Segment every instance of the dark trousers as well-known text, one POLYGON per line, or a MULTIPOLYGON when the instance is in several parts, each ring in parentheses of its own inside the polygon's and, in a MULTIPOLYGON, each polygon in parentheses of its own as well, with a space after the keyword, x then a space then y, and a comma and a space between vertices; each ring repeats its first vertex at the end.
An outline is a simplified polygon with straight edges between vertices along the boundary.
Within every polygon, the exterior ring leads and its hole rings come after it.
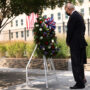
POLYGON ((85 59, 83 55, 85 54, 86 56, 86 47, 82 47, 84 48, 70 48, 71 55, 71 59, 72 69, 73 75, 76 82, 77 83, 80 85, 84 85, 84 61, 85 63, 84 59, 85 59))

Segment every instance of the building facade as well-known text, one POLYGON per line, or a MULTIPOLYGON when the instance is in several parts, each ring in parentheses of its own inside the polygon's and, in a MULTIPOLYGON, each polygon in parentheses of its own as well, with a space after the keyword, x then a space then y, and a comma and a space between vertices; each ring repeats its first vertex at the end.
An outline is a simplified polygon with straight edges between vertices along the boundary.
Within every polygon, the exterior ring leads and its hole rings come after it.
MULTIPOLYGON (((15 40, 19 40, 32 41, 33 39, 33 31, 31 30, 27 30, 26 27, 26 15, 24 14, 17 16, 15 19, 4 28, 0 35, 0 41, 15 40)), ((53 17, 55 22, 56 22, 56 36, 59 36, 66 35, 67 29, 67 22, 69 18, 66 14, 64 8, 64 6, 61 8, 56 7, 56 8, 52 10, 48 8, 45 8, 43 13, 42 15, 46 17, 53 17)), ((75 6, 76 10, 82 14, 84 18, 85 22, 86 28, 85 36, 87 37, 90 36, 90 0, 82 0, 83 3, 81 4, 76 4, 75 6)))

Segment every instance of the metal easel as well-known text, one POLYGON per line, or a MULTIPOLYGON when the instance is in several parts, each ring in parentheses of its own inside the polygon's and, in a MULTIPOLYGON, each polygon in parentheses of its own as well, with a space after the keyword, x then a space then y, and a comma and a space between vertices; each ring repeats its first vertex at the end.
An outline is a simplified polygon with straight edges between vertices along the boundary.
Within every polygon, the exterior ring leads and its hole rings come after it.
MULTIPOLYGON (((50 77, 52 76, 48 77, 48 70, 49 72, 48 68, 47 61, 45 56, 43 56, 43 58, 44 70, 45 78, 44 78, 41 80, 39 81, 45 81, 46 85, 46 88, 48 88, 48 80, 56 78, 57 81, 58 79, 57 78, 55 69, 54 64, 52 58, 48 58, 48 59, 50 66, 50 71, 52 68, 54 75, 55 76, 50 77)), ((29 75, 28 68, 31 63, 32 58, 37 48, 37 45, 36 45, 32 54, 26 66, 26 84, 29 85, 33 86, 33 85, 29 79, 30 79, 29 75)))

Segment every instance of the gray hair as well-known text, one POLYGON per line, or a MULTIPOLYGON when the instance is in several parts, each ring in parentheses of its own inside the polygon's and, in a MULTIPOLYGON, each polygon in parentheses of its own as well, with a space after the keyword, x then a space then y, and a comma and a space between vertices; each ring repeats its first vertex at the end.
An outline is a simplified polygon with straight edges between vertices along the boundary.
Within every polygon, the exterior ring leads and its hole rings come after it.
POLYGON ((65 8, 74 9, 75 9, 75 6, 71 3, 67 3, 65 6, 65 8))

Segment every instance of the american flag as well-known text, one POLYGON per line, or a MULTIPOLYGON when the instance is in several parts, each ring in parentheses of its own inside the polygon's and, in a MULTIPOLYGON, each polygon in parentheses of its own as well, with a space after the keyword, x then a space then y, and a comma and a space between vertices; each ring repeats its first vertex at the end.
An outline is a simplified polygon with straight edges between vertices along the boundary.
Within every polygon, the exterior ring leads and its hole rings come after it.
POLYGON ((38 15, 34 13, 32 13, 28 16, 26 16, 26 29, 28 30, 32 30, 34 28, 34 24, 37 20, 38 15))

